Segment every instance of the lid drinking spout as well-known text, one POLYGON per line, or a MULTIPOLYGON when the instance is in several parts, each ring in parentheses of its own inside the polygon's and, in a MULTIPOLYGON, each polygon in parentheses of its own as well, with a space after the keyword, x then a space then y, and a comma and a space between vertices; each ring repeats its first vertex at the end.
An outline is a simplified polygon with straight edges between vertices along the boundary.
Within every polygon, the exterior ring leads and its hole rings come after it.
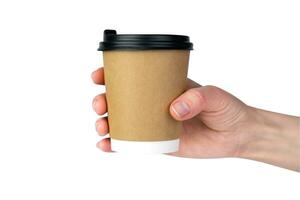
POLYGON ((116 30, 107 29, 105 30, 104 31, 104 35, 103 33, 104 39, 105 41, 107 38, 107 36, 114 35, 118 34, 117 33, 116 30))

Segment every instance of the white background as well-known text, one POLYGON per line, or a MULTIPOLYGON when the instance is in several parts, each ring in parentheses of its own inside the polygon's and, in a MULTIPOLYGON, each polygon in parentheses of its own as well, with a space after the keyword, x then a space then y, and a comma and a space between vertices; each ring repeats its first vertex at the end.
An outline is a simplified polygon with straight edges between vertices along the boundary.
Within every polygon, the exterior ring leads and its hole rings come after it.
POLYGON ((144 1, 115 1, 111 0, 99 1, 71 1, 12 0, 0 2, 0 171, 0 200, 24 199, 154 199, 300 199, 300 174, 292 171, 253 161, 229 158, 221 159, 188 159, 159 155, 142 156, 104 153, 95 148, 95 144, 100 139, 95 132, 94 122, 97 118, 91 107, 92 97, 104 91, 104 87, 91 84, 90 73, 102 64, 101 53, 96 51, 98 44, 102 39, 102 31, 106 28, 114 28, 123 33, 155 33, 186 34, 190 36, 195 49, 191 54, 189 77, 204 85, 209 84, 216 85, 232 93, 248 104, 257 107, 293 115, 300 115, 299 73, 300 65, 300 1, 281 0, 223 1, 164 1, 160 0, 144 1))

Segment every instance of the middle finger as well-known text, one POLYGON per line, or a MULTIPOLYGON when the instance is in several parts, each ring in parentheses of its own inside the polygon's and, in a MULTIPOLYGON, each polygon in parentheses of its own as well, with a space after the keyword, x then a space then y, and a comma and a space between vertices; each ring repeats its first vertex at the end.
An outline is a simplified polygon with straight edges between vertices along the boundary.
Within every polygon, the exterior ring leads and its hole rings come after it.
POLYGON ((93 103, 93 108, 98 115, 102 115, 106 113, 107 111, 106 97, 105 93, 98 95, 94 98, 93 103))

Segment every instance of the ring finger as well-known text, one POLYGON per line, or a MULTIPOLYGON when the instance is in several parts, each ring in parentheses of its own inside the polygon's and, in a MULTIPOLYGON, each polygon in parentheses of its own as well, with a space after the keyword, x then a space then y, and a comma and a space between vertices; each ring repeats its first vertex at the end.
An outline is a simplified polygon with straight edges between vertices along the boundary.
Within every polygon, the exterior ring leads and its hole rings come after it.
POLYGON ((96 122, 95 124, 96 130, 100 136, 102 136, 106 135, 109 131, 108 121, 107 117, 101 117, 103 118, 99 118, 96 122))

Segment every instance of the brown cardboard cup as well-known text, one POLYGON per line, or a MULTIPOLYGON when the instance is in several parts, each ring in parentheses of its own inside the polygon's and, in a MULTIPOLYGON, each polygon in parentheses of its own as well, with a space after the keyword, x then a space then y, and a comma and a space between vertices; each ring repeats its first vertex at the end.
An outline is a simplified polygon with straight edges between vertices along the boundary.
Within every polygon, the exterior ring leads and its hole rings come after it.
POLYGON ((111 146, 113 151, 145 153, 165 153, 178 151, 179 143, 179 135, 182 130, 182 123, 173 119, 170 114, 169 110, 171 102, 177 97, 184 92, 186 88, 189 57, 190 49, 160 49, 152 47, 148 49, 144 47, 143 49, 118 48, 103 51, 106 94, 108 113, 109 130, 111 138, 111 146))

